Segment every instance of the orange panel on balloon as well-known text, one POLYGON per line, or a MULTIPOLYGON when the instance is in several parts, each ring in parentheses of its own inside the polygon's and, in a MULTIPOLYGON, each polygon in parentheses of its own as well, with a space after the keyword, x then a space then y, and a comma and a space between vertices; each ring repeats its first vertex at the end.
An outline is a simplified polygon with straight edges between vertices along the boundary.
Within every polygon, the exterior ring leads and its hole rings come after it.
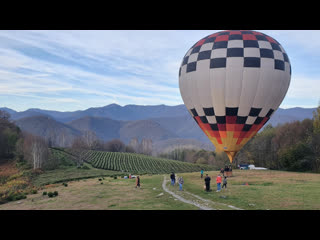
POLYGON ((226 131, 219 131, 220 137, 222 138, 226 138, 227 136, 227 135, 226 131))
POLYGON ((213 135, 212 136, 216 138, 220 138, 221 137, 219 132, 217 131, 213 131, 213 135))
POLYGON ((227 122, 226 127, 226 131, 233 131, 231 132, 235 131, 236 124, 228 124, 227 122))
POLYGON ((233 138, 239 138, 241 133, 240 131, 237 131, 233 132, 233 138))
POLYGON ((212 130, 210 126, 210 124, 206 123, 202 123, 202 128, 206 131, 211 131, 212 130))
POLYGON ((241 144, 241 143, 243 139, 244 138, 238 138, 237 143, 236 141, 237 146, 239 144, 241 144))
POLYGON ((210 130, 208 130, 204 131, 208 134, 206 135, 210 135, 208 136, 213 137, 214 131, 210 130))

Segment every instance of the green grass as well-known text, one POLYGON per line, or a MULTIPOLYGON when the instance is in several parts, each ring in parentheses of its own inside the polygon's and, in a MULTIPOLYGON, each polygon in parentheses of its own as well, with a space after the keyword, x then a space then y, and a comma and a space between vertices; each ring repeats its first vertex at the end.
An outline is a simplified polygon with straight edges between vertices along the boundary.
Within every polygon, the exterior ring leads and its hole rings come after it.
POLYGON ((198 173, 186 173, 182 174, 185 180, 185 189, 206 199, 232 205, 243 209, 252 210, 264 210, 268 209, 275 210, 307 210, 320 209, 320 191, 318 191, 320 184, 320 176, 319 174, 276 171, 257 171, 245 170, 247 171, 234 170, 233 177, 229 178, 228 181, 227 190, 223 189, 220 193, 215 193, 216 187, 215 179, 218 174, 218 171, 209 172, 211 179, 211 187, 214 191, 208 193, 202 190, 204 184, 198 173), (246 183, 249 185, 242 185, 246 183))
MULTIPOLYGON (((124 179, 125 172, 93 168, 90 164, 84 163, 87 169, 83 169, 73 166, 47 171, 32 177, 32 184, 39 187, 38 193, 28 195, 27 199, 11 202, 0 205, 0 209, 133 209, 174 210, 194 210, 199 208, 192 205, 180 202, 162 189, 163 174, 147 174, 141 175, 141 189, 135 189, 135 179, 124 179), (59 191, 59 196, 51 199, 41 194, 45 191, 59 191), (61 182, 68 182, 68 187, 63 186, 61 182), (115 180, 113 176, 119 176, 115 180), (104 177, 103 181, 98 180, 104 177)), ((205 192, 203 188, 205 180, 200 178, 200 171, 177 173, 178 176, 183 176, 185 182, 183 187, 186 192, 181 193, 183 197, 192 200, 192 196, 188 192, 213 202, 212 207, 218 209, 227 209, 221 203, 230 205, 247 210, 320 210, 320 174, 278 171, 238 170, 233 170, 233 177, 228 178, 228 187, 217 194, 215 179, 219 172, 206 170, 211 178, 211 184, 212 192, 205 192)), ((21 176, 16 172, 12 172, 11 178, 21 176)), ((177 191, 178 186, 169 186, 170 190, 177 191)), ((166 173, 167 179, 170 173, 166 173)))
POLYGON ((163 175, 141 176, 141 188, 135 188, 135 179, 125 179, 121 178, 115 179, 106 176, 102 185, 98 178, 85 179, 68 183, 68 188, 59 184, 38 192, 37 194, 30 195, 27 199, 19 200, 20 203, 12 202, 0 205, 0 210, 9 209, 34 209, 41 210, 45 209, 50 210, 58 209, 83 210, 165 210, 196 210, 197 207, 176 200, 170 195, 163 191, 162 187, 163 175), (51 198, 42 195, 43 191, 60 192, 57 197, 51 198))
MULTIPOLYGON (((53 182, 62 182, 74 175, 78 175, 78 179, 88 176, 92 178, 68 182, 68 187, 64 187, 62 184, 52 185, 41 190, 36 194, 28 195, 27 199, 19 200, 20 204, 16 202, 11 202, 0 205, 0 209, 106 209, 123 210, 127 209, 138 210, 194 210, 198 207, 176 200, 162 189, 162 184, 164 175, 141 175, 141 189, 135 187, 135 179, 130 179, 106 177, 101 181, 99 181, 104 170, 95 169, 85 170, 81 170, 74 168, 69 169, 52 171, 41 174, 37 178, 38 183, 53 182), (43 191, 51 192, 58 191, 59 195, 53 199, 42 195, 43 191)), ((208 193, 203 190, 204 180, 200 178, 200 172, 186 173, 179 173, 178 176, 183 176, 185 182, 183 187, 185 192, 181 192, 182 196, 190 200, 192 198, 187 192, 197 195, 205 199, 210 200, 216 204, 211 207, 218 209, 229 209, 220 203, 231 205, 246 210, 320 210, 320 193, 318 190, 320 186, 320 174, 287 172, 277 171, 246 171, 234 170, 233 177, 228 178, 228 187, 217 194, 215 181, 218 171, 211 171, 207 172, 212 179, 211 183, 211 187, 213 191, 208 193), (249 185, 242 185, 247 182, 249 185)), ((178 186, 173 187, 168 184, 169 190, 178 191, 178 186)), ((168 180, 170 175, 166 175, 168 180)))
POLYGON ((126 174, 121 172, 108 170, 98 169, 92 167, 88 164, 83 164, 89 168, 87 169, 83 169, 75 167, 76 166, 65 168, 61 168, 53 170, 48 170, 34 178, 32 182, 35 186, 40 186, 44 185, 57 183, 83 179, 107 176, 120 176, 124 174, 126 174))

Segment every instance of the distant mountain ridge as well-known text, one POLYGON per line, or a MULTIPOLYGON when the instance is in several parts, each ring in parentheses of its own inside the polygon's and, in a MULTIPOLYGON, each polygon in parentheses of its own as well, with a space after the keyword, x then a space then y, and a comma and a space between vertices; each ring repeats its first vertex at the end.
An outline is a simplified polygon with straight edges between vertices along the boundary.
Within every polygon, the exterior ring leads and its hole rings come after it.
MULTIPOLYGON (((148 106, 138 105, 129 105, 121 106, 117 104, 111 104, 101 107, 89 108, 85 110, 81 110, 70 112, 65 112, 49 110, 45 110, 34 108, 19 112, 9 108, 3 107, 0 109, 8 112, 13 120, 16 120, 21 118, 39 115, 49 116, 58 121, 66 123, 86 116, 110 118, 110 119, 126 121, 165 118, 171 118, 184 116, 189 114, 184 104, 174 106, 160 105, 152 105, 148 106)), ((280 108, 277 110, 270 120, 275 124, 279 122, 288 121, 302 120, 305 118, 312 118, 312 112, 317 108, 306 108, 297 107, 293 108, 285 109, 280 108), (274 117, 278 121, 272 121, 274 117)))
MULTIPOLYGON (((176 146, 197 146, 197 148, 214 149, 211 143, 190 115, 184 105, 169 106, 163 105, 146 106, 136 105, 130 105, 122 106, 115 104, 111 104, 106 106, 71 112, 65 112, 37 109, 30 109, 20 112, 7 108, 0 108, 0 109, 8 112, 21 129, 45 137, 53 135, 56 143, 67 142, 70 144, 75 137, 79 136, 88 130, 95 132, 99 138, 106 141, 117 138, 127 143, 133 138, 141 139, 146 138, 152 139, 154 146, 163 149, 170 149, 176 146)), ((307 118, 312 118, 312 113, 317 108, 301 108, 297 107, 288 109, 278 109, 267 124, 277 125, 307 118)))
POLYGON ((181 104, 176 106, 156 105, 147 106, 137 105, 128 105, 122 106, 115 104, 111 104, 106 106, 101 107, 89 108, 85 110, 81 110, 70 112, 62 112, 49 110, 45 110, 34 108, 29 109, 25 111, 18 112, 14 110, 7 108, 0 108, 0 110, 4 110, 10 113, 12 119, 15 120, 25 117, 40 115, 50 116, 58 121, 66 123, 86 116, 110 118, 116 120, 122 120, 126 121, 135 120, 142 120, 150 118, 166 117, 170 116, 171 117, 179 116, 189 114, 185 106, 181 104))

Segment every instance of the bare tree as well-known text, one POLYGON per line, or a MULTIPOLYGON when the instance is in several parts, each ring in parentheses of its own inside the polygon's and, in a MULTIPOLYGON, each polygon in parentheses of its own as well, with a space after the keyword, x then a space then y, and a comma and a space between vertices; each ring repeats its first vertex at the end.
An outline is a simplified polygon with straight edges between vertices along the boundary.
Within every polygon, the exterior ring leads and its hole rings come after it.
POLYGON ((48 148, 46 143, 45 140, 40 137, 35 137, 32 144, 31 148, 31 152, 33 160, 33 168, 36 169, 41 169, 48 158, 48 148))
POLYGON ((86 130, 83 135, 82 138, 88 149, 92 149, 93 148, 95 143, 97 142, 98 138, 94 132, 89 130, 86 130))
POLYGON ((139 142, 137 138, 132 138, 130 141, 129 146, 137 153, 139 153, 139 149, 140 151, 139 146, 139 142))
POLYGON ((61 144, 59 144, 63 147, 67 146, 66 145, 66 139, 65 132, 64 130, 61 134, 61 144))
POLYGON ((49 152, 48 149, 48 144, 43 138, 39 136, 35 136, 29 133, 24 133, 23 148, 23 154, 25 159, 32 165, 33 169, 38 169, 43 168, 44 165, 48 159, 49 152))
POLYGON ((126 148, 126 146, 121 140, 117 139, 113 139, 113 140, 106 142, 106 150, 112 152, 125 152, 126 148))
POLYGON ((152 153, 152 140, 150 139, 142 139, 141 143, 140 146, 141 144, 140 150, 141 148, 141 153, 147 155, 151 155, 152 153))
POLYGON ((89 149, 83 137, 79 137, 75 138, 71 146, 71 147, 73 151, 77 157, 77 165, 78 167, 82 165, 84 161, 84 156, 85 150, 89 149))

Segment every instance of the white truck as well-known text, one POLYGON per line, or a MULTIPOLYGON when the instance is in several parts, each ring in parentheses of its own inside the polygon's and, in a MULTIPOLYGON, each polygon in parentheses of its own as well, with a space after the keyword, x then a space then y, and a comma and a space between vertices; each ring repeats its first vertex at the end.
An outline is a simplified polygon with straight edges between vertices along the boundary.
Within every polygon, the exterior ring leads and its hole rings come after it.
POLYGON ((255 165, 250 165, 248 166, 249 170, 267 170, 267 168, 259 167, 255 167, 255 165))

